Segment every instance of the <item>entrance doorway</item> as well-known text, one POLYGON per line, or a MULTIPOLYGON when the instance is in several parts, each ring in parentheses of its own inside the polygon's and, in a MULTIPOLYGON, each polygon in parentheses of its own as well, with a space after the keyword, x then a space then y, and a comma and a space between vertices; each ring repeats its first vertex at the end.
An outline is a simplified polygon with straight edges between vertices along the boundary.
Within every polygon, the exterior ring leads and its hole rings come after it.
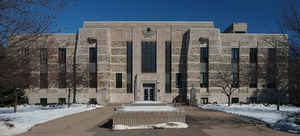
POLYGON ((155 84, 149 83, 145 84, 143 84, 144 96, 144 101, 155 101, 155 84))

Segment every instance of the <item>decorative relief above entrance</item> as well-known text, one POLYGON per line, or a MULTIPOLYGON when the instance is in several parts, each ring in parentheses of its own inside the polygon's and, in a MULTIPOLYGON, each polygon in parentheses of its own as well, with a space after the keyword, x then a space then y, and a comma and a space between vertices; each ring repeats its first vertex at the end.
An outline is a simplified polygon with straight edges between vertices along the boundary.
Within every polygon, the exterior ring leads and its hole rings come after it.
POLYGON ((143 34, 145 38, 149 38, 154 35, 155 32, 149 27, 147 27, 144 31, 143 29, 143 34))

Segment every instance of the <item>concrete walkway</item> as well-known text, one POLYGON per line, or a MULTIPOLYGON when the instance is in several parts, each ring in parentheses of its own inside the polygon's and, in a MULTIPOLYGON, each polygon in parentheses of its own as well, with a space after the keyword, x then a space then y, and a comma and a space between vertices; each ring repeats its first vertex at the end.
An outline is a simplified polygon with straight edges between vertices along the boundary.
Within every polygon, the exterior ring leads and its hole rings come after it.
POLYGON ((132 130, 114 131, 108 128, 102 127, 110 124, 111 123, 106 123, 113 113, 113 107, 105 107, 98 109, 94 110, 69 116, 51 121, 34 127, 28 132, 20 135, 21 136, 135 136, 133 135, 140 136, 140 135, 147 136, 172 136, 176 135, 181 136, 296 136, 296 134, 291 134, 289 133, 276 131, 266 127, 262 122, 260 122, 221 112, 216 111, 212 111, 202 110, 198 108, 192 107, 184 107, 187 115, 187 122, 190 127, 185 129, 164 129, 142 130, 132 130))

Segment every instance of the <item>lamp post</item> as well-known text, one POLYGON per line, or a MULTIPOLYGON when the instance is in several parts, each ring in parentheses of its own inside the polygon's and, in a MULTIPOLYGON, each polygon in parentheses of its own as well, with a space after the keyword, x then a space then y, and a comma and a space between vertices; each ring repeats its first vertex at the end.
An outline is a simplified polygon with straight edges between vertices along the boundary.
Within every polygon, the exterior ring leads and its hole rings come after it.
MULTIPOLYGON (((98 48, 97 50, 98 43, 96 38, 87 37, 89 38, 87 40, 89 44, 95 44, 96 51, 96 59, 97 57, 98 55, 97 56, 98 48)), ((97 76, 97 59, 96 60, 95 65, 95 71, 97 76)), ((98 84, 96 79, 96 93, 97 91, 98 93, 98 85, 97 84, 98 84)), ((96 76, 96 78, 98 77, 96 76)))

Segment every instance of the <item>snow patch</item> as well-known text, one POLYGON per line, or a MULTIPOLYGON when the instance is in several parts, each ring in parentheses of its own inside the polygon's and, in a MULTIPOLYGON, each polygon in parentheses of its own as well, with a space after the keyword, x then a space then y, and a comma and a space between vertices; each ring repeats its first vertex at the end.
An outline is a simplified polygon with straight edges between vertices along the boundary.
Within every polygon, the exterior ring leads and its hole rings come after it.
POLYGON ((270 127, 274 129, 287 131, 295 133, 300 133, 300 125, 298 125, 294 123, 295 119, 291 118, 289 118, 289 115, 299 112, 300 112, 300 108, 292 106, 280 106, 280 111, 276 111, 276 105, 264 106, 263 104, 259 104, 239 105, 235 105, 228 106, 224 104, 225 105, 217 105, 209 104, 207 105, 200 105, 199 107, 203 109, 205 109, 216 110, 238 115, 257 119, 263 121, 269 125, 270 127))
POLYGON ((121 124, 116 124, 113 129, 116 130, 120 130, 135 129, 151 129, 166 128, 188 128, 188 125, 186 123, 180 122, 169 122, 167 123, 150 124, 144 125, 133 126, 129 126, 121 124))
POLYGON ((24 105, 18 106, 18 111, 17 113, 13 113, 13 107, 7 108, 0 108, 0 128, 1 136, 9 136, 18 134, 23 133, 27 131, 35 125, 42 123, 62 117, 69 115, 86 111, 91 110, 102 107, 103 106, 95 105, 94 105, 72 104, 70 108, 67 107, 67 105, 62 105, 53 107, 49 106, 43 107, 44 106, 34 105, 24 105), (10 128, 5 124, 6 122, 14 125, 15 126, 10 128), (8 119, 10 121, 4 121, 8 119))

